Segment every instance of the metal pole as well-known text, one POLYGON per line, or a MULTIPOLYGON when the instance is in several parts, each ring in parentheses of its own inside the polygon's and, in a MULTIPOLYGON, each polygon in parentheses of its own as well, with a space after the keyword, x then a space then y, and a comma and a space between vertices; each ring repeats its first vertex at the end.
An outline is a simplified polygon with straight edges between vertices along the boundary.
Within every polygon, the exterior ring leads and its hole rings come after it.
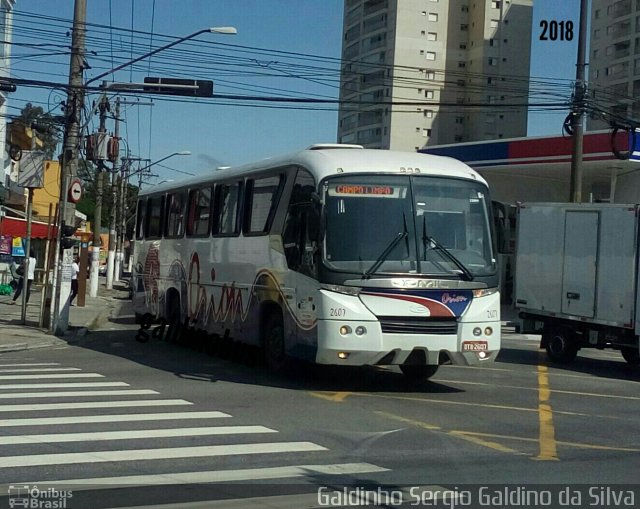
MULTIPOLYGON (((118 200, 117 199, 118 184, 117 180, 120 164, 119 154, 116 154, 113 163, 113 168, 111 178, 111 185, 112 197, 110 209, 109 241, 108 243, 107 276, 106 286, 108 290, 113 288, 116 241, 116 212, 118 200)), ((114 137, 116 141, 119 139, 120 101, 118 97, 116 100, 114 137)))
POLYGON ((54 248, 54 273, 52 301, 53 310, 50 330, 55 333, 64 334, 68 327, 68 306, 62 306, 63 316, 59 316, 60 310, 60 294, 62 271, 60 244, 62 236, 62 222, 66 219, 67 209, 67 194, 71 175, 77 175, 77 158, 80 133, 80 118, 84 97, 83 78, 86 26, 86 0, 75 0, 69 78, 69 85, 65 113, 66 117, 64 147, 62 158, 60 199, 61 203, 57 224, 57 236, 54 248))
MULTIPOLYGON (((26 324, 27 299, 29 291, 29 274, 31 261, 30 258, 31 240, 32 226, 32 215, 34 191, 33 187, 28 187, 28 193, 27 216, 26 231, 25 262, 24 273, 22 277, 23 281, 21 305, 21 324, 26 324)), ((35 143, 35 137, 32 140, 32 147, 35 143)), ((35 136, 34 131, 32 131, 32 136, 35 136)))
POLYGON ((570 198, 571 202, 580 203, 582 200, 582 180, 583 170, 582 166, 583 148, 583 134, 585 85, 585 70, 587 11, 587 0, 581 0, 580 11, 580 21, 578 43, 578 49, 576 69, 576 79, 573 106, 572 126, 573 134, 573 147, 571 165, 570 198))
MULTIPOLYGON (((49 281, 50 267, 51 234, 52 232, 52 222, 56 219, 52 216, 53 204, 49 203, 49 207, 48 216, 47 237, 45 252, 44 267, 44 281, 41 295, 39 327, 43 327, 46 320, 46 301, 50 285, 49 281)), ((57 212, 57 204, 56 206, 56 214, 57 212)))

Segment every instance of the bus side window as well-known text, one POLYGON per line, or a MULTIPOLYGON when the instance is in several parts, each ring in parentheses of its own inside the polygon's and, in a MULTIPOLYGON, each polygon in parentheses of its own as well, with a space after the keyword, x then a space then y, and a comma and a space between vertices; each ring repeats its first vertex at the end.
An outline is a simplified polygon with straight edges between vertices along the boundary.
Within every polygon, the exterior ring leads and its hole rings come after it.
POLYGON ((304 171, 299 171, 290 199, 282 236, 285 254, 289 269, 314 277, 316 273, 316 255, 318 246, 317 237, 320 230, 320 216, 317 210, 317 205, 312 198, 312 194, 315 189, 312 177, 304 171))
POLYGON ((137 207, 136 226, 136 238, 141 241, 145 235, 144 226, 146 222, 145 220, 146 216, 146 200, 147 199, 143 198, 138 201, 137 207))

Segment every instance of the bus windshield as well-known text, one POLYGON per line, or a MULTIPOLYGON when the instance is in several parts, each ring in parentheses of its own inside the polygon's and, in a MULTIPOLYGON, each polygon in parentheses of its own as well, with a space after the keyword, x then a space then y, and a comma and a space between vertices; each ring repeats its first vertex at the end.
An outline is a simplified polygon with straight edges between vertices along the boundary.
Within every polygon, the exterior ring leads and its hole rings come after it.
POLYGON ((404 176, 361 175, 328 178, 325 187, 325 202, 326 233, 324 243, 324 263, 329 269, 361 274, 366 278, 376 274, 420 274, 438 276, 453 276, 469 280, 475 276, 494 274, 496 269, 490 230, 490 212, 486 186, 480 183, 461 179, 420 175, 404 176))

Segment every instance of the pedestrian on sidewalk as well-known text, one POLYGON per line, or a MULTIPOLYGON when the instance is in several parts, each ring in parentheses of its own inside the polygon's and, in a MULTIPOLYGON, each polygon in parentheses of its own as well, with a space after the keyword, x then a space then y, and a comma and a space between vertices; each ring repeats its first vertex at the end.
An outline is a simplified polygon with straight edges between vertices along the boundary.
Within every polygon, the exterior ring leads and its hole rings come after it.
POLYGON ((34 249, 31 249, 29 253, 28 264, 28 270, 25 275, 25 266, 26 258, 23 262, 18 270, 19 278, 17 287, 14 295, 11 304, 15 304, 17 300, 20 296, 23 290, 25 277, 27 278, 26 293, 26 302, 28 303, 31 291, 31 287, 35 276, 35 269, 37 261, 35 257, 34 249), (22 274, 20 274, 20 267, 22 270, 22 274))
POLYGON ((71 283, 71 292, 69 304, 71 306, 73 306, 73 302, 78 293, 78 285, 79 263, 79 257, 76 255, 72 264, 71 269, 72 274, 71 283))

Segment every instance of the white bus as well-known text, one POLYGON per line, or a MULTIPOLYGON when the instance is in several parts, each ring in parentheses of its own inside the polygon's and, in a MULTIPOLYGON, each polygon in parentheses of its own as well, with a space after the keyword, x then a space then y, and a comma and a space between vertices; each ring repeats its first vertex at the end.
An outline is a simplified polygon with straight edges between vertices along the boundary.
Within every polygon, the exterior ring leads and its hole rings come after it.
POLYGON ((142 323, 167 322, 169 336, 180 330, 207 334, 211 341, 222 338, 260 347, 269 368, 279 370, 295 359, 330 365, 395 365, 410 378, 429 378, 441 364, 469 365, 494 360, 500 348, 500 315, 499 280, 488 186, 481 176, 464 164, 451 158, 415 153, 365 149, 356 145, 315 145, 300 152, 239 167, 223 168, 185 181, 155 186, 139 194, 133 276, 133 306, 142 323))

